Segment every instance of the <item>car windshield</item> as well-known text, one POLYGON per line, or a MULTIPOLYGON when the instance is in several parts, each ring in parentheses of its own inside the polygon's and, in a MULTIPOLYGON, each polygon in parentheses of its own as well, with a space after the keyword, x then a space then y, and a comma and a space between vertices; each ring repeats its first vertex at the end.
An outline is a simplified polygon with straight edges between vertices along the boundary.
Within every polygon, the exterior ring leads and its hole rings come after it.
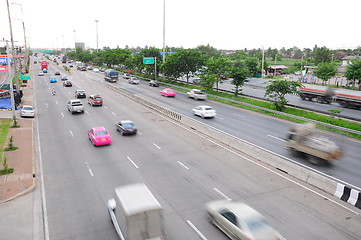
POLYGON ((104 135, 108 134, 108 132, 104 130, 102 131, 95 132, 95 135, 100 136, 100 135, 104 135))
POLYGON ((101 101, 103 99, 101 97, 100 97, 93 98, 97 101, 101 101))
POLYGON ((82 103, 80 102, 74 102, 73 101, 72 106, 82 106, 82 103))
POLYGON ((76 92, 82 94, 86 91, 79 90, 76 92))
POLYGON ((209 107, 207 107, 203 109, 207 110, 213 110, 213 109, 209 107))
POLYGON ((23 107, 23 110, 33 110, 33 108, 31 107, 23 107))
POLYGON ((124 123, 123 126, 124 128, 129 129, 134 128, 134 124, 130 122, 126 123, 124 123))

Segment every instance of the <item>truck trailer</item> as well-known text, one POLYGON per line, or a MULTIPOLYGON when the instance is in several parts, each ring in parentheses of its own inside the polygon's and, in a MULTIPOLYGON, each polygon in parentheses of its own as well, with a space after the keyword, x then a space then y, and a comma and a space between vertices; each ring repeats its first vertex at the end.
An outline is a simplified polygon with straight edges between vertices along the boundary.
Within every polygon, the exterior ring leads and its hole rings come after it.
POLYGON ((119 75, 118 71, 112 69, 108 69, 104 71, 105 75, 105 81, 112 82, 117 82, 118 80, 118 75, 119 75))
POLYGON ((107 205, 109 214, 118 235, 121 240, 163 240, 163 208, 144 183, 136 183, 115 188, 115 197, 109 200, 107 205))
POLYGON ((41 69, 43 70, 44 69, 48 69, 48 65, 47 61, 42 61, 41 64, 41 69))

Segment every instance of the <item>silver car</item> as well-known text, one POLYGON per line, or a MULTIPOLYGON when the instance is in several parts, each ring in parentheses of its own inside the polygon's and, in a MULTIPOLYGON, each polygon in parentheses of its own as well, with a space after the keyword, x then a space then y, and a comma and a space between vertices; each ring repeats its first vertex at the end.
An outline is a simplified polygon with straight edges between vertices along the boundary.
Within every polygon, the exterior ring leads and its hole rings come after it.
POLYGON ((216 116, 216 112, 212 107, 204 105, 203 105, 193 108, 192 110, 195 116, 196 115, 197 115, 203 118, 212 118, 216 116))
POLYGON ((21 110, 20 115, 22 117, 30 117, 34 118, 35 116, 35 111, 33 107, 29 105, 24 105, 21 110))
POLYGON ((218 200, 206 204, 206 210, 210 218, 210 222, 224 232, 230 239, 249 240, 285 240, 282 236, 268 224, 267 220, 259 213, 255 210, 249 206, 243 203, 239 202, 235 202, 227 200, 218 200))
POLYGON ((127 81, 131 84, 139 84, 139 80, 135 77, 132 77, 127 81))

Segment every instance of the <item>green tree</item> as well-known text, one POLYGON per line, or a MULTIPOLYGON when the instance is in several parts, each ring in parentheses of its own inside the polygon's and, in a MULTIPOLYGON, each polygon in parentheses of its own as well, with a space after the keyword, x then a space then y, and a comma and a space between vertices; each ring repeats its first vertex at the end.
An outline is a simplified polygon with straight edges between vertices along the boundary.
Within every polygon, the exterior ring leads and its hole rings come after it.
POLYGON ((207 45, 202 45, 198 46, 195 50, 199 51, 201 54, 207 58, 217 58, 221 57, 221 53, 215 48, 211 46, 209 44, 207 45))
POLYGON ((335 76, 337 72, 337 68, 331 63, 320 63, 316 69, 314 70, 315 76, 323 80, 324 82, 324 83, 330 79, 330 78, 335 76))
POLYGON ((317 66, 320 63, 327 63, 331 62, 332 58, 332 51, 329 49, 325 47, 319 48, 316 45, 313 53, 314 57, 314 62, 317 66))
POLYGON ((228 74, 230 67, 229 59, 222 57, 221 58, 215 59, 212 58, 207 61, 205 71, 204 69, 204 74, 207 75, 212 75, 216 76, 216 82, 215 80, 216 85, 216 89, 218 92, 219 83, 222 83, 225 79, 225 78, 228 74))
POLYGON ((233 79, 231 83, 235 86, 235 90, 234 93, 236 97, 237 97, 242 90, 245 80, 249 75, 249 70, 245 67, 242 66, 238 67, 233 67, 229 72, 229 76, 233 79))
POLYGON ((173 78, 171 79, 176 79, 186 74, 187 83, 190 77, 198 71, 205 63, 205 59, 199 51, 191 50, 181 50, 174 54, 169 56, 166 60, 164 64, 162 64, 161 71, 167 76, 173 78))
POLYGON ((245 65, 248 69, 249 73, 253 76, 254 76, 254 74, 261 72, 261 67, 259 63, 259 60, 255 57, 247 57, 244 62, 245 65))
POLYGON ((266 88, 265 97, 269 97, 274 99, 274 105, 278 111, 282 111, 285 109, 285 105, 288 101, 285 97, 286 94, 294 94, 298 93, 298 92, 297 88, 302 86, 302 84, 298 82, 292 81, 288 81, 280 80, 278 81, 269 81, 267 82, 268 84, 266 88))
POLYGON ((355 84, 358 85, 359 90, 361 90, 361 62, 358 58, 357 60, 352 61, 352 64, 347 66, 345 75, 347 79, 351 81, 355 84))

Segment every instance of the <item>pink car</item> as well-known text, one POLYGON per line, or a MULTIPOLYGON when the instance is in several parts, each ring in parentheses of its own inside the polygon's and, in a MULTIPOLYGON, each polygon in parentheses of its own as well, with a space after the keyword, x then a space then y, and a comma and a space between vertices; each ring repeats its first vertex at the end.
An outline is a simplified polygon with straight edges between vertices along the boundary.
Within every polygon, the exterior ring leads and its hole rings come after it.
POLYGON ((107 130, 103 127, 94 127, 88 131, 88 137, 91 142, 92 142, 94 146, 107 145, 111 144, 112 143, 112 139, 110 135, 107 130))
POLYGON ((160 92, 162 96, 170 97, 174 97, 176 96, 176 92, 173 90, 169 88, 165 88, 167 89, 164 89, 160 92))

